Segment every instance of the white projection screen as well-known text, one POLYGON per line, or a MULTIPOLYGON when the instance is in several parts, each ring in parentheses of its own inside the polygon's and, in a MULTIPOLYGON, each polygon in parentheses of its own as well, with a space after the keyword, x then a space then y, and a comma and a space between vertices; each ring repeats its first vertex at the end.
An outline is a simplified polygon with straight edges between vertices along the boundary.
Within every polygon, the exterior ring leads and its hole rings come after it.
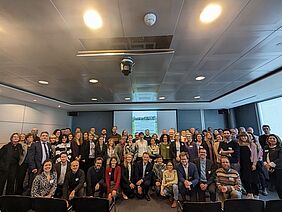
POLYGON ((177 131, 177 119, 176 110, 162 110, 156 111, 151 110, 147 111, 114 111, 114 125, 118 127, 118 133, 121 133, 124 129, 128 131, 130 134, 134 134, 136 132, 143 132, 146 130, 144 129, 149 129, 151 134, 155 133, 160 134, 163 129, 165 129, 169 130, 171 128, 175 128, 177 131))

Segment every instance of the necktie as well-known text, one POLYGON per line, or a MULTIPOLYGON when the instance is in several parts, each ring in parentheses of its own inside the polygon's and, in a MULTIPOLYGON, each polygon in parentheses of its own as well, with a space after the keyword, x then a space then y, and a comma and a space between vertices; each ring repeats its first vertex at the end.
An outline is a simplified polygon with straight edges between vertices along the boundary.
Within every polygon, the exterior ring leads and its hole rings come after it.
POLYGON ((47 146, 47 143, 46 142, 42 143, 44 144, 44 148, 46 156, 46 159, 49 159, 49 154, 47 146))

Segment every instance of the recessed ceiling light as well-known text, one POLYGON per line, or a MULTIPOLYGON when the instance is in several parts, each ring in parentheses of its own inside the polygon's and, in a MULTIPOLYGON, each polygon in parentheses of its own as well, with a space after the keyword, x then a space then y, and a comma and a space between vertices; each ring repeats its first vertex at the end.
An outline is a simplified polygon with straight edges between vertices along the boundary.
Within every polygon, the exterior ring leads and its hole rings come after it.
POLYGON ((90 100, 94 101, 97 101, 97 98, 93 98, 90 100))
POLYGON ((197 81, 200 81, 205 79, 205 76, 199 76, 195 78, 197 81))
POLYGON ((34 99, 33 101, 36 102, 38 100, 34 99))
POLYGON ((60 106, 62 105, 58 105, 58 108, 62 107, 60 106))
POLYGON ((50 83, 47 81, 41 80, 37 82, 44 85, 48 85, 50 83))
POLYGON ((129 97, 125 97, 125 101, 126 99, 127 101, 132 99, 129 97))
POLYGON ((159 97, 159 100, 164 100, 165 98, 166 97, 163 96, 159 97))
POLYGON ((94 10, 89 10, 85 12, 83 16, 84 22, 89 28, 93 29, 97 29, 101 27, 102 27, 103 23, 102 19, 98 12, 97 12, 94 10))
POLYGON ((98 83, 98 80, 94 79, 90 79, 89 82, 92 83, 98 83))
POLYGON ((210 3, 212 4, 207 5, 203 10, 200 15, 200 18, 201 22, 206 23, 210 23, 217 19, 220 15, 222 11, 222 10, 221 6, 218 4, 210 3))
POLYGON ((194 96, 194 99, 200 99, 200 96, 194 96))

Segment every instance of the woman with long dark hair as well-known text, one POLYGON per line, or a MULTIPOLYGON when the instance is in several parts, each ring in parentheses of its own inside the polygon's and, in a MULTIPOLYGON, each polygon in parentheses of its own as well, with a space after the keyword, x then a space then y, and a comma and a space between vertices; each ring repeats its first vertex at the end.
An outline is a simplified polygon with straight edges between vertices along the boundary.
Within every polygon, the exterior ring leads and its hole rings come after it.
POLYGON ((268 170, 270 178, 270 181, 275 185, 279 198, 282 199, 282 153, 281 140, 278 136, 274 134, 270 134, 267 138, 267 144, 264 149, 263 162, 264 160, 264 167, 268 170))
POLYGON ((57 174, 53 167, 52 160, 48 159, 44 161, 42 165, 42 168, 39 173, 35 178, 32 184, 31 195, 33 197, 42 197, 51 198, 54 196, 57 186, 57 174))
POLYGON ((238 144, 239 142, 240 150, 240 176, 245 189, 246 189, 247 194, 247 198, 252 199, 254 199, 252 198, 258 199, 259 192, 258 188, 259 180, 258 173, 256 168, 258 160, 257 147, 251 140, 248 134, 248 133, 244 132, 244 131, 239 134, 238 144))

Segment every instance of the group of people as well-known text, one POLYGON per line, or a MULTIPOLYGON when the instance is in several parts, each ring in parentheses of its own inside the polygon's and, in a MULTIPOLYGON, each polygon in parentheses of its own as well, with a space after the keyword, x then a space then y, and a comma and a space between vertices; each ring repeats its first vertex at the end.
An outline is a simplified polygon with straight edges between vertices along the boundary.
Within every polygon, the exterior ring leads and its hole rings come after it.
POLYGON ((133 136, 124 129, 121 135, 117 133, 117 126, 112 127, 110 135, 104 127, 99 135, 94 127, 88 132, 82 133, 80 128, 76 128, 73 134, 70 128, 62 129, 57 129, 50 135, 45 130, 38 135, 38 130, 34 127, 29 134, 12 133, 10 141, 0 149, 0 195, 4 195, 4 188, 6 183, 6 194, 30 195, 34 197, 56 197, 71 201, 74 197, 89 196, 107 197, 110 202, 120 197, 126 200, 133 197, 142 198, 150 201, 149 191, 156 192, 158 196, 169 197, 172 207, 176 207, 179 196, 182 201, 223 201, 229 198, 242 198, 242 192, 246 193, 246 198, 259 198, 259 189, 263 195, 267 195, 267 187, 271 190, 276 190, 280 199, 282 199, 282 181, 278 180, 282 177, 282 150, 280 138, 276 134, 271 134, 269 125, 263 125, 264 134, 260 136, 254 135, 252 127, 246 128, 219 129, 213 130, 209 128, 201 132, 197 129, 192 128, 178 132, 174 129, 162 130, 159 140, 157 134, 150 135, 149 130, 137 133, 133 136))

